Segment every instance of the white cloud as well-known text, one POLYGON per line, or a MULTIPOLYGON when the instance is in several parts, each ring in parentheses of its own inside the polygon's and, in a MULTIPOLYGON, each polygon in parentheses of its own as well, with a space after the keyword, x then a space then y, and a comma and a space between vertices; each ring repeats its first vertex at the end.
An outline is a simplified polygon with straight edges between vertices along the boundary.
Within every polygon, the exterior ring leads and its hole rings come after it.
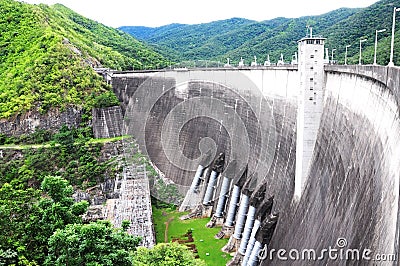
POLYGON ((318 15, 343 7, 366 7, 378 1, 376 0, 294 0, 279 0, 275 1, 257 0, 238 1, 226 0, 211 0, 193 1, 171 0, 167 1, 163 0, 137 0, 133 1, 123 0, 104 1, 98 0, 25 0, 25 2, 32 3, 44 3, 48 4, 61 3, 79 13, 85 16, 107 25, 115 27, 126 25, 160 26, 171 23, 184 23, 191 24, 207 22, 235 17, 240 17, 259 21, 266 20, 278 17, 297 17, 311 15, 318 15))

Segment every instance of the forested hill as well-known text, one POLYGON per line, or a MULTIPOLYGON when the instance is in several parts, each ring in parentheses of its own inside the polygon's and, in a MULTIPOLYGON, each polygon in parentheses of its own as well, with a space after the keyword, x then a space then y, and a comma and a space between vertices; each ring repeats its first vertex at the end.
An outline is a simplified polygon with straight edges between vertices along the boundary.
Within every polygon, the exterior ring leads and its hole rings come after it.
POLYGON ((392 19, 393 5, 400 6, 400 0, 382 0, 366 8, 352 9, 344 8, 336 10, 317 16, 311 16, 296 18, 278 18, 259 22, 237 18, 195 25, 173 24, 156 28, 138 27, 125 26, 120 29, 152 45, 164 53, 168 53, 182 61, 187 60, 218 60, 224 62, 228 56, 236 64, 242 56, 248 65, 255 55, 262 63, 269 53, 271 57, 271 61, 276 62, 282 52, 286 61, 290 62, 292 56, 297 50, 297 41, 306 35, 306 25, 312 26, 314 33, 327 38, 327 46, 329 50, 336 49, 335 56, 339 61, 343 61, 346 45, 352 45, 349 50, 350 63, 356 63, 359 39, 367 36, 368 40, 364 45, 366 63, 372 63, 375 34, 376 29, 386 28, 387 31, 379 35, 380 43, 378 50, 378 62, 383 64, 388 62, 389 56, 384 53, 389 47, 392 19))
POLYGON ((167 60, 147 46, 127 34, 88 19, 59 4, 52 6, 42 5, 31 5, 11 0, 0 0, 0 118, 9 118, 22 113, 35 107, 43 113, 51 107, 62 108, 72 105, 77 105, 89 109, 98 104, 112 104, 115 99, 102 79, 94 72, 93 67, 108 67, 114 69, 138 69, 162 67, 168 65, 167 60))
MULTIPOLYGON (((238 46, 234 43, 229 43, 226 47, 211 43, 220 36, 234 32, 241 28, 255 23, 255 21, 239 18, 233 18, 227 20, 217 21, 201 24, 194 25, 180 24, 171 24, 155 28, 140 26, 125 26, 118 28, 121 30, 128 33, 137 38, 155 46, 158 51, 166 56, 175 60, 179 60, 191 58, 200 59, 209 58, 227 51, 238 46), (213 51, 206 48, 211 45, 212 45, 213 51)), ((253 32, 249 32, 249 34, 256 34, 253 32)), ((234 42, 237 40, 231 39, 234 42)))
POLYGON ((282 52, 291 56, 294 52, 296 48, 296 41, 306 35, 306 25, 313 24, 314 28, 314 32, 319 32, 349 17, 358 11, 355 9, 340 9, 321 16, 295 18, 297 19, 279 18, 260 22, 239 18, 235 18, 208 23, 192 25, 177 24, 173 24, 157 28, 135 27, 120 27, 120 29, 150 44, 155 45, 159 48, 174 49, 181 60, 190 60, 217 59, 224 60, 228 57, 237 62, 242 56, 248 62, 253 59, 254 54, 260 59, 266 57, 266 53, 270 53, 272 57, 282 52))

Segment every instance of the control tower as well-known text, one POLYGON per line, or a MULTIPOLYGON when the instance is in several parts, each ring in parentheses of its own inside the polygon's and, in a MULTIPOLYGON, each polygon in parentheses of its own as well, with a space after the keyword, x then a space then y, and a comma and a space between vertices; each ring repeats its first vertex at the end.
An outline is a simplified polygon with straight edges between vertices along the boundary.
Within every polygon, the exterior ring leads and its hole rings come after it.
POLYGON ((300 78, 298 99, 297 122, 296 162, 295 183, 295 198, 300 198, 305 182, 307 178, 319 127, 323 108, 324 90, 325 84, 324 61, 324 50, 325 38, 312 36, 312 29, 310 29, 310 35, 298 41, 298 69, 300 78))

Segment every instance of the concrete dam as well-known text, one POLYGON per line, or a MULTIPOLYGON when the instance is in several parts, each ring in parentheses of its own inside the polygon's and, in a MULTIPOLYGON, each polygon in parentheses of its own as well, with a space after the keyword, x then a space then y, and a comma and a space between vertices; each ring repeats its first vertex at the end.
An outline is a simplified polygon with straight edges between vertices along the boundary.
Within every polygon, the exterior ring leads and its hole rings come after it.
POLYGON ((221 231, 216 238, 230 238, 224 251, 236 253, 230 265, 382 265, 398 265, 400 216, 399 208, 400 136, 399 102, 400 98, 400 69, 395 67, 371 66, 340 66, 323 64, 323 39, 307 38, 299 42, 299 65, 275 67, 174 70, 123 73, 115 72, 108 78, 120 100, 123 117, 123 131, 135 137, 141 150, 148 156, 165 184, 173 184, 177 189, 172 193, 162 194, 156 189, 152 192, 156 198, 180 205, 180 209, 192 211, 186 218, 210 216, 209 226, 221 226, 221 231))

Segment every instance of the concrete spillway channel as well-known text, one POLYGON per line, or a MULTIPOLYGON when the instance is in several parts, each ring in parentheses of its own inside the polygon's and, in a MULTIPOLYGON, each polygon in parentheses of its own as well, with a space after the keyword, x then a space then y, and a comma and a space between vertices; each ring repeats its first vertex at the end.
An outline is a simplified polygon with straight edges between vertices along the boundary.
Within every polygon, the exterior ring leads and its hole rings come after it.
POLYGON ((151 213, 151 204, 148 191, 150 190, 147 178, 145 165, 139 165, 141 166, 127 167, 124 170, 123 179, 116 181, 120 184, 120 188, 116 190, 120 193, 120 198, 107 201, 107 211, 106 216, 115 226, 120 228, 124 220, 130 221, 130 225, 127 231, 129 234, 142 237, 141 245, 148 247, 152 247, 155 243, 151 213))
POLYGON ((123 221, 129 221, 130 225, 127 231, 130 235, 139 236, 143 239, 139 245, 147 247, 151 247, 155 245, 155 237, 152 218, 152 214, 150 192, 149 182, 147 174, 146 165, 142 163, 134 162, 133 159, 134 143, 125 140, 124 145, 125 158, 126 158, 122 176, 116 180, 114 191, 120 196, 115 199, 108 199, 106 203, 105 214, 105 218, 111 221, 114 226, 121 228, 123 221))

